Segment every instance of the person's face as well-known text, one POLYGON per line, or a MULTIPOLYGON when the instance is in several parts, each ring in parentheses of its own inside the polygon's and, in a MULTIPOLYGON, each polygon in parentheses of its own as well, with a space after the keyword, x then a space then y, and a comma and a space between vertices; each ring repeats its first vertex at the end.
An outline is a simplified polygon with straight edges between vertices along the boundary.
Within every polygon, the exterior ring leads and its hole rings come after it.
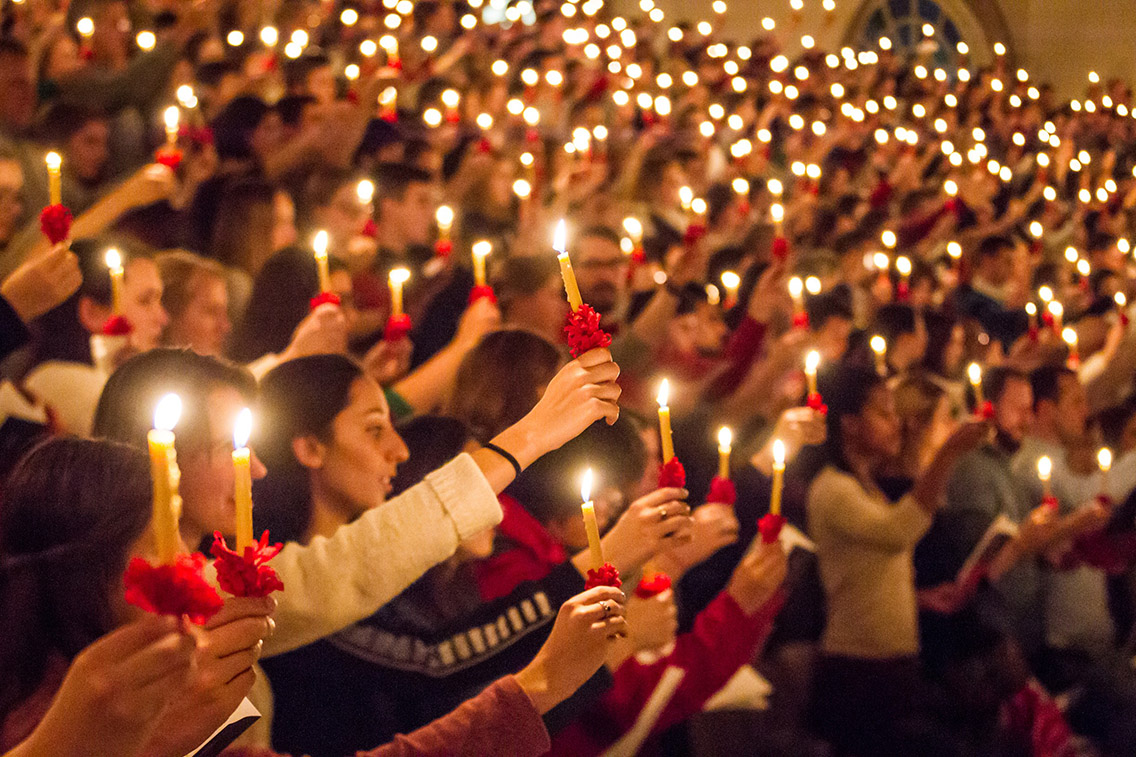
POLYGON ((925 324, 921 317, 917 317, 915 321, 915 331, 908 333, 902 334, 896 339, 896 343, 891 352, 891 362, 898 371, 904 371, 922 360, 926 351, 927 341, 927 334, 925 324))
POLYGON ((574 264, 582 299, 602 314, 607 314, 616 307, 626 287, 628 261, 618 245, 610 240, 596 236, 584 236, 579 241, 573 254, 574 264))
POLYGON ((134 258, 125 266, 123 293, 123 313, 133 328, 130 337, 132 346, 141 351, 147 351, 158 346, 162 332, 168 324, 169 318, 161 303, 163 289, 161 280, 157 267, 152 261, 141 258, 134 258))
POLYGON ((66 144, 66 154, 69 170, 81 180, 92 182, 96 181, 101 177, 109 157, 109 124, 102 120, 90 120, 69 138, 66 144))
POLYGON ((354 184, 345 184, 338 188, 328 204, 319 208, 317 214, 317 222, 320 228, 326 229, 338 248, 344 248, 364 225, 369 215, 369 206, 360 201, 354 184))
POLYGON ((509 323, 530 329, 550 339, 555 343, 562 339, 562 331, 568 309, 560 276, 550 276, 546 283, 533 294, 518 298, 510 303, 507 318, 509 323))
POLYGON ((1031 388, 1027 380, 1012 378, 1007 381, 1001 397, 994 403, 995 413, 994 420, 996 426, 1001 433, 1016 442, 1021 442, 1028 431, 1033 417, 1032 409, 1033 401, 1031 388))
POLYGON ((125 1, 103 4, 94 19, 94 33, 91 38, 91 46, 96 58, 109 64, 116 64, 125 59, 127 55, 131 25, 125 1))
POLYGON ((0 125, 13 130, 24 130, 31 124, 34 115, 36 99, 27 57, 21 54, 3 53, 0 57, 0 102, 4 103, 4 107, 0 109, 0 125))
POLYGON ((250 139, 250 146, 256 157, 262 162, 266 161, 280 146, 283 138, 283 126, 279 114, 272 110, 264 116, 252 133, 250 139))
POLYGON ((21 193, 23 186, 23 176, 21 167, 17 161, 0 159, 0 246, 6 243, 12 236, 16 230, 16 226, 23 209, 23 204, 21 193))
MULTIPOLYGON (((234 427, 238 415, 247 403, 234 387, 224 386, 213 389, 208 396, 209 439, 207 445, 202 449, 179 450, 178 462, 181 473, 179 488, 183 501, 181 531, 187 542, 194 545, 203 537, 217 531, 230 534, 235 532, 235 488, 232 456, 234 427)), ((251 469, 253 480, 263 478, 267 470, 253 452, 251 460, 251 469)))
POLYGON ((835 363, 841 360, 847 349, 848 340, 854 327, 851 319, 839 316, 835 316, 827 319, 823 325, 816 333, 816 346, 825 362, 830 363, 835 363))
POLYGON ((659 188, 659 201, 665 206, 680 206, 680 195, 679 191, 687 182, 686 175, 678 162, 672 162, 664 169, 661 184, 659 188))
POLYGON ((893 458, 900 453, 902 442, 900 420, 896 411, 892 392, 882 384, 877 386, 870 392, 867 402, 859 414, 846 416, 843 425, 845 449, 854 449, 871 458, 881 460, 893 458))
POLYGON ((315 98, 318 103, 325 104, 333 102, 336 98, 336 86, 334 74, 330 66, 321 66, 310 73, 307 80, 307 87, 308 93, 315 98))
POLYGON ((435 204, 431 187, 423 183, 413 183, 408 186, 401 201, 391 200, 388 207, 390 212, 383 215, 383 223, 393 223, 401 230, 403 238, 410 244, 426 244, 430 243, 435 208, 435 204))
POLYGON ((408 459, 408 449, 394 427, 385 397, 379 385, 369 378, 360 378, 352 385, 348 405, 333 419, 330 443, 321 444, 320 466, 314 472, 318 487, 329 494, 329 499, 342 509, 349 520, 382 503, 391 489, 391 481, 399 464, 408 459))
POLYGON ((192 283, 192 298, 181 314, 170 322, 167 341, 174 345, 187 346, 202 355, 221 355, 225 339, 231 330, 231 324, 228 315, 228 297, 224 280, 210 275, 197 275, 192 283))
POLYGON ((290 196, 284 192, 277 192, 274 197, 273 204, 273 215, 272 248, 274 252, 285 248, 295 243, 298 237, 298 233, 295 224, 295 206, 290 196))
POLYGON ((45 75, 49 78, 59 78, 75 72, 83 67, 83 63, 79 55, 79 47, 72 37, 61 34, 51 46, 45 66, 45 75))
POLYGON ((1056 405, 1056 420, 1058 434, 1062 441, 1067 443, 1078 442, 1082 440, 1087 426, 1089 410, 1087 398, 1083 387, 1078 379, 1073 376, 1064 375, 1059 378, 1059 396, 1056 405))
POLYGON ((960 370, 965 353, 965 328, 960 324, 956 324, 951 330, 948 342, 943 352, 942 359, 942 369, 946 376, 954 376, 960 370))
POLYGON ((990 283, 999 286, 1005 284, 1010 278, 1013 272, 1013 251, 1009 248, 1003 248, 998 254, 986 259, 983 269, 983 275, 990 283))

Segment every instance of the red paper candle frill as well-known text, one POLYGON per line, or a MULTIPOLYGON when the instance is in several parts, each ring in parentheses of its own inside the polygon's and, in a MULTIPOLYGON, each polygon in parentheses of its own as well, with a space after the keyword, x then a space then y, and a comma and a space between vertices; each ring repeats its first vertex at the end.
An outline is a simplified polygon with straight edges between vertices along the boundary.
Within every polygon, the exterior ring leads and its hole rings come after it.
POLYGON ((449 240, 440 239, 435 242, 434 248, 436 256, 443 258, 448 258, 452 252, 453 248, 452 242, 449 240))
POLYGON ((591 349, 608 347, 611 343, 611 336, 600 327, 601 315, 587 304, 582 304, 578 309, 569 313, 564 330, 565 339, 572 357, 578 357, 591 349))
POLYGON ((636 265, 640 265, 646 263, 647 259, 645 251, 642 245, 636 245, 633 249, 631 255, 631 262, 636 265))
POLYGON ((72 224, 72 214, 68 207, 62 204, 53 204, 43 208, 40 215, 40 228, 45 237, 53 244, 57 244, 65 240, 69 237, 72 224))
POLYGON ((658 484, 659 488, 684 488, 686 484, 686 479, 684 467, 677 457, 673 457, 659 467, 658 484))
POLYGON ((497 300, 495 293, 492 287, 488 285, 476 285, 471 289, 467 303, 471 305, 479 299, 487 299, 492 303, 496 304, 497 300))
POLYGON ((619 572, 612 564, 605 562, 599 569, 588 569, 586 579, 585 590, 593 588, 597 586, 608 586, 616 588, 620 588, 622 584, 619 572))
POLYGON ((396 316, 391 316, 387 321, 383 336, 384 340, 388 342, 396 342, 404 338, 410 333, 411 327, 411 319, 406 313, 396 316))
POLYGON ((779 235, 773 239, 772 254, 774 261, 779 262, 783 262, 788 258, 789 252, 789 244, 786 237, 779 235))
POLYGON ((1041 505, 1055 511, 1058 509, 1059 505, 1058 499, 1054 495, 1050 494, 1042 497, 1041 505))
POLYGON ((763 544, 771 544, 777 541, 780 533, 785 522, 785 518, 778 514, 768 513, 758 520, 758 530, 763 544))
POLYGON ((692 246, 696 244, 706 235, 707 231, 706 226, 700 223, 692 223, 687 226, 683 241, 686 246, 692 246))
POLYGON ((222 589, 236 597, 265 597, 275 591, 283 590, 284 586, 274 569, 266 563, 278 554, 283 545, 279 543, 270 545, 268 541, 269 533, 266 529, 257 543, 246 546, 243 555, 229 548, 220 532, 215 532, 211 552, 215 560, 218 583, 222 589))
POLYGON ((314 310, 320 306, 326 304, 331 304, 337 306, 341 306, 341 300, 339 296, 331 292, 322 292, 310 299, 310 309, 314 310))
POLYGON ((902 280, 897 284, 896 293, 898 302, 905 303, 909 301, 910 297, 910 287, 907 281, 902 280))
POLYGON ((816 411, 822 415, 827 415, 827 406, 823 401, 822 395, 818 392, 810 392, 806 399, 806 406, 816 411))
POLYGON ((985 400, 978 409, 978 415, 984 420, 991 420, 995 417, 995 412, 993 404, 990 400, 985 400))
POLYGON ((644 577, 638 584, 635 590, 635 596, 644 599, 648 599, 659 595, 672 588, 672 580, 668 574, 662 572, 658 572, 649 577, 644 577))
POLYGON ((368 218, 364 224, 361 233, 364 236, 372 239, 377 237, 377 226, 373 218, 368 218))
POLYGON ((1028 338, 1031 343, 1038 343, 1040 335, 1039 327, 1035 324, 1031 324, 1028 328, 1028 338))
POLYGON ((200 553, 178 555, 172 564, 153 564, 141 558, 132 558, 124 574, 125 598, 127 602, 151 613, 162 615, 184 616, 197 625, 203 625, 223 607, 223 601, 216 591, 205 579, 202 572, 207 559, 200 553))
POLYGON ((122 315, 113 315, 104 322, 101 332, 104 336, 126 336, 132 333, 133 329, 132 325, 126 317, 122 315))
POLYGON ((736 487, 732 479, 715 476, 711 480, 706 502, 730 505, 735 505, 737 496, 736 487))
POLYGON ((802 311, 795 312, 792 317, 792 327, 799 329, 809 329, 809 319, 807 311, 801 310, 802 311))
POLYGON ((1121 326, 1126 328, 1130 324, 1130 319, 1126 312, 1122 310, 1118 312, 1119 322, 1121 326))
POLYGON ((174 147, 164 146, 155 151, 155 162, 162 165, 166 166, 175 172, 178 168, 183 158, 183 154, 181 150, 174 147))

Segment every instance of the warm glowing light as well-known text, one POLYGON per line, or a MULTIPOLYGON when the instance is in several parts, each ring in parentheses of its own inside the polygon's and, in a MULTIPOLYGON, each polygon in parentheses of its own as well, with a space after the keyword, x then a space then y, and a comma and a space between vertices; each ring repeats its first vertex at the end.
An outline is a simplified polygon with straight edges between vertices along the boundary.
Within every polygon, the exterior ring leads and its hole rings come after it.
POLYGON ((1043 482, 1047 482, 1050 480, 1052 473, 1052 460, 1047 456, 1042 455, 1037 462, 1038 477, 1043 482))
POLYGON ((772 446, 772 452, 774 467, 783 469, 785 465, 786 453, 785 443, 780 439, 774 439, 772 446))
POLYGON ((667 379, 662 379, 657 397, 657 402, 660 407, 667 407, 669 396, 669 383, 667 379))
POLYGON ((562 217, 557 223, 554 230, 553 241, 553 249, 560 254, 566 254, 567 246, 567 233, 565 220, 562 217))
POLYGON ((581 496, 583 501, 586 502, 590 501, 590 497, 593 486, 593 478, 594 476, 592 468, 587 468, 581 479, 581 496))
POLYGON ((886 352, 886 342, 883 336, 876 334, 870 340, 870 347, 875 355, 884 355, 886 352))
POLYGON ((162 397, 155 407, 153 428, 164 431, 173 431, 180 419, 182 408, 182 401, 177 394, 171 393, 162 397))
POLYGON ((252 425, 252 413, 250 409, 246 407, 241 410, 238 414, 234 424, 233 444, 235 449, 241 449, 247 446, 251 435, 252 425))
POLYGON ((1113 456, 1111 450, 1107 448, 1101 448, 1098 452, 1097 456, 1098 466, 1102 472, 1108 472, 1111 468, 1113 456))
POLYGON ((979 386, 982 382, 982 372, 981 367, 977 362, 973 362, 968 365, 967 371, 968 379, 972 386, 979 386))

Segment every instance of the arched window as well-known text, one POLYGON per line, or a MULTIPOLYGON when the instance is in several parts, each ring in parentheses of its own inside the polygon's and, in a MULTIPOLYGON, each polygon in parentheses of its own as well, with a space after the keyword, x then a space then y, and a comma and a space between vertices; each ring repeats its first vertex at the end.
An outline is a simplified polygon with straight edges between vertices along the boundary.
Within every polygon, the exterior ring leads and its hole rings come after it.
POLYGON ((887 37, 898 54, 903 55, 917 52, 927 41, 936 43, 930 62, 932 68, 941 67, 949 71, 955 67, 957 43, 964 40, 956 19, 934 0, 874 0, 866 4, 859 15, 861 22, 858 31, 853 32, 852 39, 860 49, 877 49, 882 37, 887 37), (928 38, 924 32, 924 27, 927 23, 933 28, 933 38, 928 38))

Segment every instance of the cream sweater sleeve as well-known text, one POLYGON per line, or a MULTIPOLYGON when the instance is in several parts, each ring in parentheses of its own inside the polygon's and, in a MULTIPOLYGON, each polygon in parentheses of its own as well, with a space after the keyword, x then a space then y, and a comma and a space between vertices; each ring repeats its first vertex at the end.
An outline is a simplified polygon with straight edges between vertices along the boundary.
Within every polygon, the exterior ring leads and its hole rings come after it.
POLYGON ((893 504, 877 499, 864 490, 852 476, 828 468, 819 475, 809 491, 808 507, 810 518, 814 518, 841 538, 883 550, 898 552, 913 546, 930 527, 932 518, 909 493, 893 504))
POLYGON ((331 538, 318 537, 309 544, 288 543, 272 562, 286 588, 277 596, 276 633, 264 643, 263 657, 281 654, 319 640, 373 614, 432 567, 453 555, 460 541, 501 522, 502 514, 496 495, 470 455, 463 454, 427 476, 425 480, 337 531, 331 538))

